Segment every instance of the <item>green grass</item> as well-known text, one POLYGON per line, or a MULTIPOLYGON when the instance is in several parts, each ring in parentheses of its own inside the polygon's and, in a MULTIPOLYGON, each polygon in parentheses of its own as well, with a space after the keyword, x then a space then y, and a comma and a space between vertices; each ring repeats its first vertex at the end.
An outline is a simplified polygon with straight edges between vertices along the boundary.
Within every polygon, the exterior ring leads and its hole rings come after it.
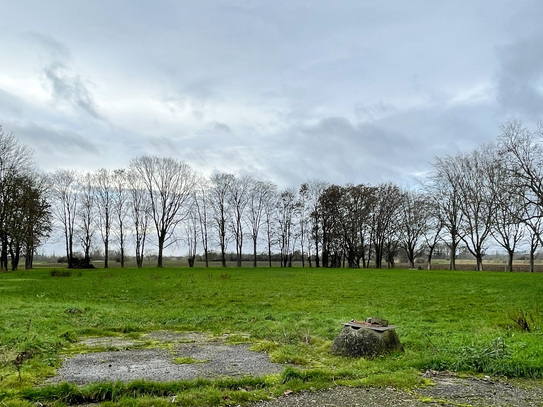
POLYGON ((336 384, 408 387, 424 383, 417 372, 427 369, 446 370, 512 377, 543 378, 543 339, 542 320, 543 274, 401 270, 347 270, 256 268, 229 269, 149 268, 145 269, 102 269, 78 271, 62 276, 50 268, 37 271, 0 273, 0 404, 17 405, 38 401, 51 404, 56 400, 65 403, 107 401, 120 405, 171 404, 172 398, 185 405, 205 405, 238 404, 279 394, 286 389, 320 388, 336 384), (143 333, 156 330, 200 331, 214 335, 250 333, 254 350, 266 350, 274 362, 295 364, 299 368, 286 370, 282 376, 272 376, 244 384, 245 379, 225 381, 199 381, 164 384, 148 384, 137 382, 131 384, 109 383, 80 387, 69 385, 37 387, 58 368, 60 353, 69 351, 75 341, 86 336, 121 335, 137 338, 143 333), (357 360, 331 356, 327 350, 344 322, 378 315, 399 326, 397 331, 405 349, 403 353, 374 360, 357 360), (18 355, 26 351, 19 376, 15 361, 18 355))

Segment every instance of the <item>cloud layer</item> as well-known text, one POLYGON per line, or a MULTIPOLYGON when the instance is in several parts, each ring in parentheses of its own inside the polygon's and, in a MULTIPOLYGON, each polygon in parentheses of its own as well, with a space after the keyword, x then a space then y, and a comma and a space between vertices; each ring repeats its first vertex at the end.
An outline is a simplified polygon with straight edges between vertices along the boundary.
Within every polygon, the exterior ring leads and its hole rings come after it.
POLYGON ((337 183, 409 182, 429 170, 433 157, 468 150, 496 138, 501 122, 516 117, 530 124, 541 118, 543 110, 543 59, 539 50, 543 34, 539 18, 543 11, 543 3, 536 0, 428 2, 423 0, 382 2, 378 1, 224 1, 142 2, 100 1, 92 2, 52 1, 44 8, 42 1, 20 1, 2 5, 5 35, 0 38, 0 124, 35 149, 35 157, 42 169, 71 168, 93 169, 126 167, 131 159, 142 154, 171 155, 185 160, 200 172, 224 171, 253 174, 287 187, 315 178, 337 183))

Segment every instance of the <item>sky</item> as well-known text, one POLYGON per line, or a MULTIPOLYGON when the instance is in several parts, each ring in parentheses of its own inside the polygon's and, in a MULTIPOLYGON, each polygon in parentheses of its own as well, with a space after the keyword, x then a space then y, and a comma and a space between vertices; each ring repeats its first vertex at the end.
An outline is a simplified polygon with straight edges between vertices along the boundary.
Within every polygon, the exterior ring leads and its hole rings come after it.
POLYGON ((431 171, 434 158, 466 151, 496 140, 502 123, 516 118, 533 127, 543 116, 543 2, 539 0, 390 0, 151 0, 3 0, 0 4, 2 24, 0 39, 0 125, 34 150, 35 163, 41 170, 74 169, 86 170, 127 168, 131 159, 143 155, 167 156, 186 161, 193 169, 208 176, 216 171, 250 175, 290 188, 312 179, 338 184, 394 182, 405 186, 431 171))

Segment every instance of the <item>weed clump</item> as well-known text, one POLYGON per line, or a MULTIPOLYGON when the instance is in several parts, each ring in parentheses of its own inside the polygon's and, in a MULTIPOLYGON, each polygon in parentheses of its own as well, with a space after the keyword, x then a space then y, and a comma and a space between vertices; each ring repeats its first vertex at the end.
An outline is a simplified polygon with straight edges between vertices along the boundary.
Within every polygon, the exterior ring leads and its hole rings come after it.
POLYGON ((530 312, 523 309, 518 309, 517 311, 511 312, 508 316, 509 320, 513 322, 515 326, 526 332, 532 332, 537 329, 540 324, 539 318, 537 316, 538 312, 530 312))

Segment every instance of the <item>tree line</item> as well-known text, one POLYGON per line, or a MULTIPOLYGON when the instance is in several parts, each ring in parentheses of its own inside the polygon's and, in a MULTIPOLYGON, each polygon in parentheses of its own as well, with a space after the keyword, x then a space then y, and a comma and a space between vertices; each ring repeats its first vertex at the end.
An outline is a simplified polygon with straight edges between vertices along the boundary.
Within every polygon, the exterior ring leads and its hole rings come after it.
POLYGON ((450 269, 456 269, 456 254, 460 247, 467 249, 476 260, 477 270, 482 269, 484 256, 491 245, 500 245, 508 255, 508 268, 512 271, 514 255, 520 246, 528 247, 532 272, 535 253, 542 243, 543 177, 543 125, 531 131, 517 120, 501 125, 501 133, 494 144, 481 146, 473 151, 435 158, 430 173, 414 188, 402 188, 392 183, 335 185, 316 180, 305 182, 297 188, 279 189, 274 183, 249 176, 218 172, 208 177, 196 173, 187 163, 173 158, 150 156, 136 157, 126 169, 111 170, 101 169, 89 172, 61 170, 43 175, 33 167, 31 150, 0 129, 0 269, 18 269, 20 258, 25 258, 25 268, 31 268, 33 256, 40 244, 54 232, 61 233, 69 268, 92 266, 91 254, 96 247, 103 248, 105 268, 109 267, 109 255, 113 247, 119 252, 122 268, 128 253, 134 254, 137 266, 142 268, 145 251, 151 243, 158 249, 157 266, 162 268, 165 249, 183 247, 188 251, 189 266, 193 266, 198 253, 209 267, 211 253, 220 253, 221 265, 226 266, 227 253, 234 250, 238 267, 244 255, 251 253, 255 267, 258 255, 265 254, 271 267, 273 255, 278 254, 282 268, 291 266, 294 255, 300 256, 303 267, 393 267, 398 254, 403 254, 414 269, 416 259, 422 259, 430 269, 434 252, 440 243, 449 247, 450 269))

